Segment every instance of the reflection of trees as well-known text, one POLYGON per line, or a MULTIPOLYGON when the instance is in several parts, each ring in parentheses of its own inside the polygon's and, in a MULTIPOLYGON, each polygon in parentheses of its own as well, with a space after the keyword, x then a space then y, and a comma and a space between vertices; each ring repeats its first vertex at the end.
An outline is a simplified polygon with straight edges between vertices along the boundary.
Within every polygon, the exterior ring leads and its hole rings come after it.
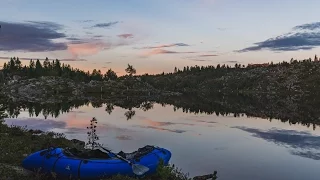
POLYGON ((155 103, 151 102, 147 101, 149 102, 142 102, 141 106, 140 104, 140 109, 144 110, 142 111, 147 111, 153 108, 153 104, 155 103))
POLYGON ((105 110, 109 113, 107 114, 111 114, 114 109, 114 105, 111 103, 107 103, 106 106, 105 110))
POLYGON ((16 118, 20 113, 20 111, 25 110, 29 111, 28 112, 30 117, 37 116, 39 116, 42 112, 42 115, 46 118, 49 116, 53 117, 57 117, 62 113, 66 113, 70 112, 73 108, 78 108, 84 105, 88 105, 88 101, 82 101, 76 100, 71 102, 57 103, 46 103, 42 104, 38 103, 26 102, 20 101, 22 102, 10 102, 3 98, 0 98, 0 104, 6 104, 5 109, 5 110, 8 114, 8 116, 12 118, 16 118))
POLYGON ((126 111, 124 115, 127 117, 127 120, 131 119, 135 114, 135 111, 133 110, 129 110, 127 111, 126 111))
POLYGON ((6 106, 2 104, 0 104, 0 123, 1 125, 1 121, 8 116, 5 112, 6 106))
POLYGON ((227 95, 221 94, 212 94, 211 96, 207 96, 202 98, 193 96, 170 98, 155 102, 160 103, 166 102, 165 103, 173 105, 173 110, 175 111, 180 109, 184 112, 198 114, 200 113, 221 115, 223 116, 231 114, 236 117, 244 116, 265 118, 270 120, 274 119, 278 119, 284 122, 288 122, 291 124, 299 123, 308 127, 313 126, 314 129, 316 125, 320 125, 320 99, 319 95, 274 95, 270 94, 266 95, 259 95, 251 96, 231 94, 227 95))
POLYGON ((95 102, 91 102, 92 107, 97 108, 98 108, 102 107, 103 103, 104 102, 98 101, 93 101, 95 102))
POLYGON ((147 111, 153 108, 155 102, 164 106, 168 104, 173 106, 174 111, 180 110, 186 113, 201 114, 201 113, 210 114, 214 114, 218 116, 226 116, 231 115, 235 117, 240 117, 245 115, 249 117, 257 117, 266 118, 270 120, 274 119, 278 119, 284 122, 288 122, 292 124, 300 123, 309 127, 310 126, 320 125, 320 99, 316 96, 312 96, 268 95, 255 96, 212 94, 214 95, 203 97, 188 96, 186 97, 171 97, 167 98, 159 97, 136 97, 134 96, 110 99, 101 99, 101 97, 88 97, 90 100, 76 100, 59 103, 47 103, 15 102, 0 97, 0 104, 5 105, 5 107, 3 107, 10 117, 17 117, 21 110, 28 110, 30 117, 37 116, 42 113, 44 117, 57 117, 62 113, 67 113, 74 109, 78 108, 84 105, 91 105, 96 108, 104 106, 107 113, 111 114, 116 106, 128 110, 124 115, 130 120, 135 114, 137 109, 147 111))

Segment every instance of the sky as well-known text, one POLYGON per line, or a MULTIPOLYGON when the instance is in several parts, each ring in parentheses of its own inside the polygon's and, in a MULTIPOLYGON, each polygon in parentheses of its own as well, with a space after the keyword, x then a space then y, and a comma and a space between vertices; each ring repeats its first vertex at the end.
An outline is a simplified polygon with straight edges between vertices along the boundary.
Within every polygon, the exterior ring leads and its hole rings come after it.
POLYGON ((137 74, 171 72, 177 67, 182 68, 186 66, 201 66, 223 64, 233 65, 237 63, 243 64, 288 61, 292 58, 301 59, 312 57, 319 52, 320 40, 320 21, 319 14, 320 0, 270 0, 266 1, 258 0, 89 0, 71 0, 63 1, 35 0, 1 0, 0 11, 0 66, 11 57, 18 57, 23 60, 23 64, 28 64, 30 59, 58 59, 63 62, 86 71, 96 69, 100 69, 103 73, 110 68, 122 76, 128 63, 132 65, 137 69, 137 74))

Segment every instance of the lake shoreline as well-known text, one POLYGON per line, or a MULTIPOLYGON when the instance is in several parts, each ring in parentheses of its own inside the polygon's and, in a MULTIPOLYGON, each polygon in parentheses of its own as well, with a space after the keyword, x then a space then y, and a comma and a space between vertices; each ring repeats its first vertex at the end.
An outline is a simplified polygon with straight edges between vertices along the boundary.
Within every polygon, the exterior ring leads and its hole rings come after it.
MULTIPOLYGON (((14 126, 10 126, 4 124, 4 120, 1 120, 0 123, 1 136, 0 141, 1 152, 0 157, 0 177, 7 179, 43 180, 50 180, 53 178, 46 177, 42 174, 36 173, 31 173, 30 171, 24 170, 21 166, 22 160, 30 154, 37 151, 51 147, 60 147, 65 148, 65 147, 81 149, 85 149, 85 142, 75 139, 67 139, 65 135, 61 133, 47 132, 39 130, 26 129, 25 127, 14 126)), ((170 165, 166 167, 160 166, 157 173, 144 178, 142 178, 146 180, 157 179, 166 179, 179 178, 176 180, 187 180, 188 176, 176 168, 170 165)), ((111 178, 105 178, 102 180, 119 180, 123 179, 128 180, 135 180, 135 178, 126 177, 122 176, 118 176, 111 178)), ((197 176, 192 179, 199 180, 205 180, 203 179, 216 176, 216 174, 209 174, 211 175, 197 176)))

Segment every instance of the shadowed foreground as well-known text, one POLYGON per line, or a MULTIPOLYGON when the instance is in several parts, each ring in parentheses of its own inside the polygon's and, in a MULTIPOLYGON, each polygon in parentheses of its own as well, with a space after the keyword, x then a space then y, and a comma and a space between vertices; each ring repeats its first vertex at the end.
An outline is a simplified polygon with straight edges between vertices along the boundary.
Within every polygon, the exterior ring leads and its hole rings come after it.
MULTIPOLYGON (((38 173, 32 173, 24 171, 20 166, 23 159, 31 153, 44 149, 51 147, 60 147, 83 148, 84 143, 80 141, 76 140, 70 140, 66 139, 65 135, 57 133, 49 132, 43 132, 39 130, 29 130, 24 127, 14 126, 7 126, 2 119, 0 125, 0 179, 8 180, 6 179, 15 180, 23 179, 26 180, 49 180, 56 179, 54 173, 50 176, 46 176, 42 174, 38 173)), ((180 169, 176 168, 174 165, 166 166, 160 165, 157 170, 156 174, 142 178, 146 180, 171 180, 189 180, 188 174, 182 173, 180 169)), ((101 178, 102 180, 106 179, 117 180, 134 180, 135 178, 128 177, 124 177, 119 175, 111 178, 101 178)), ((208 175, 210 176, 196 177, 194 178, 200 180, 202 179, 213 177, 213 175, 208 175)))

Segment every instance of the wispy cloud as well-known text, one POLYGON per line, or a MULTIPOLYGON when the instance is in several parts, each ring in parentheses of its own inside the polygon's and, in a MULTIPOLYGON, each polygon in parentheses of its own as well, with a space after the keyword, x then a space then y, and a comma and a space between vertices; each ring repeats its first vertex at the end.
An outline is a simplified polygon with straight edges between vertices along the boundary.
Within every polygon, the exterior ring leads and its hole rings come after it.
POLYGON ((64 59, 59 59, 59 61, 88 61, 85 59, 74 59, 68 58, 70 59, 66 58, 64 59))
POLYGON ((95 25, 91 27, 95 28, 105 28, 113 26, 119 23, 119 21, 113 21, 115 22, 101 23, 95 24, 95 25))
POLYGON ((67 37, 65 33, 58 32, 63 29, 63 25, 51 22, 38 21, 29 21, 22 23, 10 22, 6 22, 0 21, 1 27, 2 25, 1 31, 0 42, 0 51, 18 51, 39 52, 50 51, 63 50, 67 49, 67 44, 63 43, 54 42, 53 40, 67 37))
POLYGON ((72 43, 76 43, 82 41, 82 39, 74 37, 69 37, 65 39, 72 41, 72 43))
POLYGON ((203 54, 205 55, 200 55, 197 57, 215 57, 219 55, 214 54, 203 54))
POLYGON ((314 23, 310 23, 297 26, 292 29, 299 30, 313 30, 320 29, 320 22, 316 22, 314 23))
POLYGON ((111 48, 110 47, 110 45, 102 41, 92 41, 94 42, 90 42, 79 44, 68 44, 68 51, 72 54, 74 59, 76 59, 80 56, 86 56, 96 54, 101 51, 105 49, 111 48))
POLYGON ((218 30, 223 31, 227 30, 227 28, 217 28, 218 30))
POLYGON ((95 35, 92 37, 97 38, 101 38, 105 36, 101 35, 95 35))
POLYGON ((126 39, 129 38, 133 38, 134 37, 133 34, 122 34, 118 35, 118 37, 126 39))
POLYGON ((236 52, 248 52, 252 51, 269 50, 277 52, 282 51, 290 51, 305 50, 309 50, 314 48, 320 46, 320 22, 316 22, 316 23, 305 24, 294 27, 293 30, 302 30, 304 31, 299 32, 293 31, 289 33, 265 40, 265 41, 254 43, 256 45, 249 47, 245 48, 241 50, 237 50, 236 52))
MULTIPOLYGON (((39 59, 37 60, 42 61, 46 60, 43 58, 38 58, 24 57, 19 57, 19 60, 27 60, 27 61, 31 60, 35 60, 39 59)), ((60 61, 88 61, 85 59, 74 59, 68 58, 64 58, 62 59, 57 59, 60 61)), ((9 60, 13 57, 6 57, 2 56, 4 57, 0 57, 0 59, 4 59, 9 60)))
POLYGON ((184 59, 192 60, 190 61, 205 62, 212 61, 211 59, 207 59, 205 58, 215 57, 219 55, 213 54, 204 54, 195 56, 184 57, 184 59))
POLYGON ((142 53, 142 57, 150 56, 154 55, 165 54, 190 54, 195 53, 197 52, 187 51, 189 52, 184 52, 172 51, 161 49, 153 49, 149 51, 147 51, 142 53))
POLYGON ((74 42, 69 43, 67 49, 70 54, 72 54, 73 58, 76 59, 81 56, 88 56, 93 55, 105 50, 109 50, 115 48, 128 45, 133 43, 135 42, 127 40, 119 39, 113 39, 108 40, 96 39, 85 39, 76 43, 74 42))
POLYGON ((207 62, 212 60, 197 59, 188 59, 192 61, 203 62, 207 62))
POLYGON ((239 63, 239 61, 229 60, 231 61, 224 61, 227 63, 239 63))
POLYGON ((78 20, 75 22, 86 23, 93 22, 95 20, 78 20))
POLYGON ((183 43, 176 43, 172 44, 167 44, 156 46, 152 46, 140 48, 141 49, 156 49, 161 48, 174 47, 178 47, 176 46, 181 47, 186 46, 190 46, 190 45, 183 43))

